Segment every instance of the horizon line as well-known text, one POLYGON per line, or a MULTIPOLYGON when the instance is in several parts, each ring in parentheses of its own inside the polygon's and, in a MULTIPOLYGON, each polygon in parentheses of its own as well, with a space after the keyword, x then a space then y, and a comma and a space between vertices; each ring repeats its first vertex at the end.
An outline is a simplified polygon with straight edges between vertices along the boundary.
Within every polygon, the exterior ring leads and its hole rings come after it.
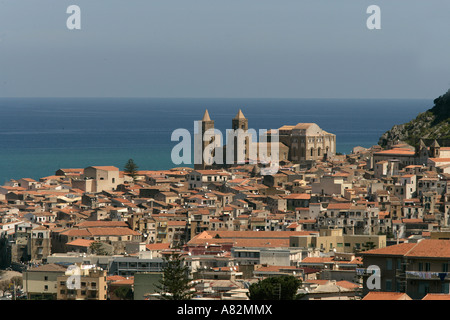
POLYGON ((438 97, 433 98, 427 97, 420 98, 416 97, 415 98, 407 97, 357 97, 206 97, 208 96, 200 97, 186 97, 142 96, 28 96, 24 97, 18 96, 0 96, 0 99, 262 99, 260 100, 267 99, 299 99, 320 100, 318 99, 327 100, 429 100, 433 100, 438 97))

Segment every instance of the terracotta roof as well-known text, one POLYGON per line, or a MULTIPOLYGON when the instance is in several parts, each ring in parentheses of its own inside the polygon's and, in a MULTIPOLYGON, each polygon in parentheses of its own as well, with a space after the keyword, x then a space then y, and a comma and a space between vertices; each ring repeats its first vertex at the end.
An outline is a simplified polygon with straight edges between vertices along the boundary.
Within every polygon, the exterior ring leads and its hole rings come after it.
POLYGON ((27 270, 27 271, 38 272, 60 272, 64 273, 67 269, 65 266, 57 264, 51 263, 50 264, 46 264, 35 267, 27 270))
POLYGON ((113 275, 111 276, 107 276, 106 280, 109 281, 113 281, 124 280, 127 278, 122 276, 117 275, 113 275))
POLYGON ((71 246, 88 247, 95 241, 91 240, 83 239, 76 239, 66 244, 69 246, 69 245, 71 246))
POLYGON ((292 271, 299 270, 303 269, 295 266, 280 266, 266 265, 268 266, 263 266, 259 268, 256 270, 254 271, 263 272, 279 272, 283 270, 294 270, 292 271))
POLYGON ((351 208, 352 204, 353 203, 347 202, 349 203, 330 203, 327 208, 327 209, 332 210, 349 210, 351 208))
POLYGON ((76 227, 81 228, 85 228, 104 227, 128 227, 128 225, 126 222, 122 221, 84 221, 74 226, 76 227))
POLYGON ((306 257, 299 263, 334 263, 334 258, 332 257, 306 257))
POLYGON ((354 290, 359 288, 360 287, 359 285, 349 281, 343 280, 341 281, 337 281, 336 284, 337 285, 344 288, 354 290))
POLYGON ((416 243, 401 243, 401 244, 389 246, 382 248, 365 251, 360 254, 365 255, 370 254, 373 255, 398 255, 402 256, 404 255, 416 245, 416 243))
POLYGON ((294 193, 283 197, 284 199, 293 200, 309 200, 311 199, 311 195, 310 194, 302 193, 294 193))
POLYGON ((407 224, 408 223, 422 223, 424 222, 423 219, 402 219, 402 222, 407 224))
POLYGON ((110 286, 132 286, 134 283, 134 277, 130 277, 129 279, 119 279, 121 280, 112 281, 110 284, 110 286))
POLYGON ((150 251, 155 250, 162 250, 169 249, 170 247, 170 243, 155 243, 151 244, 147 244, 146 246, 146 249, 150 251))
POLYGON ((118 171, 120 170, 116 167, 112 166, 93 166, 91 167, 99 170, 112 171, 118 171))
POLYGON ((429 293, 421 300, 450 300, 450 294, 443 294, 433 293, 429 293))
POLYGON ((120 228, 122 227, 114 228, 105 227, 103 228, 88 228, 89 233, 93 236, 115 236, 136 235, 140 235, 140 233, 131 229, 127 228, 120 228))
POLYGON ((439 258, 450 258, 450 240, 428 239, 424 239, 417 243, 404 243, 396 245, 389 246, 384 248, 369 250, 361 253, 363 255, 398 255, 408 257, 416 257, 439 258))
POLYGON ((414 156, 415 154, 415 152, 407 149, 398 148, 394 148, 394 149, 385 150, 373 153, 375 154, 373 155, 399 155, 414 156))
POLYGON ((372 291, 374 292, 370 292, 361 300, 412 300, 406 293, 396 292, 378 292, 372 291))
POLYGON ((437 162, 450 162, 450 158, 429 158, 428 160, 430 161, 437 162))
POLYGON ((289 247, 289 237, 296 235, 308 235, 312 233, 307 231, 232 231, 204 231, 190 240, 187 244, 189 246, 205 245, 206 243, 213 244, 231 244, 236 247, 289 247), (219 234, 219 238, 215 237, 219 234))
POLYGON ((446 258, 450 258, 450 240, 426 239, 424 239, 415 245, 410 251, 405 254, 405 256, 412 257, 427 257, 446 258))

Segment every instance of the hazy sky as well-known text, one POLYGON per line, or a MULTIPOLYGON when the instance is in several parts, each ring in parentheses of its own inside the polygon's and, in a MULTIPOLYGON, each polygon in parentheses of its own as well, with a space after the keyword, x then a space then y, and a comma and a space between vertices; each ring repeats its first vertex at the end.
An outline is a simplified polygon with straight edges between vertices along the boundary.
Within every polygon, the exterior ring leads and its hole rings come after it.
POLYGON ((182 0, 0 0, 0 97, 270 97, 335 98, 435 98, 450 89, 450 0, 370 0, 182 0), (366 27, 367 7, 374 4, 381 8, 381 30, 370 30, 366 27), (67 7, 74 4, 81 8, 81 30, 67 30, 67 7))

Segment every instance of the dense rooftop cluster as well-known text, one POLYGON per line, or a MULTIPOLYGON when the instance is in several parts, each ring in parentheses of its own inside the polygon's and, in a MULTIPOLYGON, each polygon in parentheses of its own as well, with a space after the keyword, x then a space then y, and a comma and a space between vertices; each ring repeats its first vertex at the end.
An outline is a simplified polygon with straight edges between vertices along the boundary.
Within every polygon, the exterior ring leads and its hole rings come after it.
MULTIPOLYGON (((427 263, 427 259, 450 259, 446 243, 449 220, 450 194, 450 150, 435 143, 427 147, 423 142, 418 148, 403 144, 392 145, 386 151, 377 146, 370 148, 355 147, 350 155, 337 155, 306 164, 283 161, 277 174, 262 177, 255 165, 239 165, 215 170, 195 170, 191 168, 174 168, 169 170, 139 171, 132 177, 112 166, 60 169, 53 175, 36 180, 27 178, 9 181, 0 187, 1 267, 30 272, 56 264, 63 269, 72 263, 95 265, 107 272, 109 286, 131 285, 141 298, 150 298, 153 291, 137 282, 144 274, 162 271, 164 255, 176 251, 184 256, 199 297, 243 299, 250 283, 265 277, 286 274, 302 278, 302 292, 310 299, 322 299, 335 297, 357 299, 368 293, 364 283, 366 261, 376 258, 379 265, 398 263, 398 270, 412 261, 407 252, 413 252, 427 263), (421 249, 416 244, 433 240, 425 249, 421 249)), ((399 274, 395 274, 389 282, 382 282, 382 292, 406 292, 414 298, 421 298, 432 289, 428 286, 420 287, 416 295, 402 290, 405 279, 397 281, 399 274)), ((417 265, 417 270, 403 268, 403 272, 434 272, 433 266, 417 265)), ((448 292, 448 282, 445 286, 437 288, 434 293, 448 292)), ((444 266, 439 266, 439 272, 447 272, 444 266)))

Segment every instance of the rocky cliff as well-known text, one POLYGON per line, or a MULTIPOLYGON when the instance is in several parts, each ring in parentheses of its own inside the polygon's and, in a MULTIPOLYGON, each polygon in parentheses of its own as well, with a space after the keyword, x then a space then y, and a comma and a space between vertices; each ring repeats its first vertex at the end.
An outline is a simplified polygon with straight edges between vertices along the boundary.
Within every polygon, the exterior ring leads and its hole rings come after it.
POLYGON ((420 114, 413 120, 407 123, 393 126, 390 130, 384 133, 380 138, 378 144, 384 147, 390 142, 402 141, 414 146, 421 139, 450 139, 450 91, 434 100, 434 107, 420 114))

